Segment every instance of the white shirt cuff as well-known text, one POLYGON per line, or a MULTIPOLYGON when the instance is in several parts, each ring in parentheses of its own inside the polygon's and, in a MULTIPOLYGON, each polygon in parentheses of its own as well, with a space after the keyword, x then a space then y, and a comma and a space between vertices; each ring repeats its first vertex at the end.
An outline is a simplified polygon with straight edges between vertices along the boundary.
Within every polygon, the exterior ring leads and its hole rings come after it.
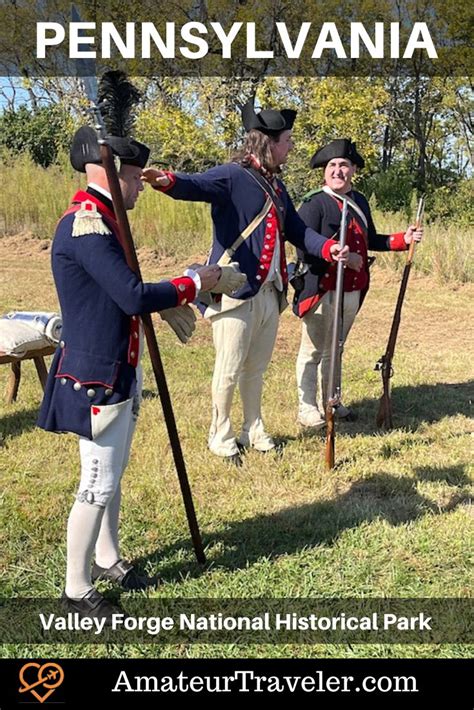
POLYGON ((194 282, 196 290, 195 299, 196 302, 198 296, 201 289, 201 281, 199 273, 192 269, 189 268, 185 270, 183 275, 191 278, 194 282))

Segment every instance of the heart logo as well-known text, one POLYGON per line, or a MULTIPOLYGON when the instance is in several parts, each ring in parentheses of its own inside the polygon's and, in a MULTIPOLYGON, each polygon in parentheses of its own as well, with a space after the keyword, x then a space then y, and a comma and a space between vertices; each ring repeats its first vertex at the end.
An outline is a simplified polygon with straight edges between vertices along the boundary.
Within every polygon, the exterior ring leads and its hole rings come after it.
POLYGON ((92 414, 95 415, 99 414, 101 410, 100 407, 94 406, 92 406, 92 414))
POLYGON ((41 703, 45 702, 55 689, 61 685, 64 679, 64 671, 58 664, 51 662, 47 662, 42 665, 35 662, 28 662, 20 668, 19 677, 21 685, 19 689, 19 693, 29 692, 41 703), (40 692, 41 685, 46 692, 40 692), (36 669, 36 672, 32 670, 27 669, 36 669))

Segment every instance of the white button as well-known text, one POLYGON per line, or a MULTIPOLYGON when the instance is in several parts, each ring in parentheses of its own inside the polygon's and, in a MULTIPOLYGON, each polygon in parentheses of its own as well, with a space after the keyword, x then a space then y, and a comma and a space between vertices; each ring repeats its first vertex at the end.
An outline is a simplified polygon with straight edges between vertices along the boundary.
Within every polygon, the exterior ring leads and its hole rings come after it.
POLYGON ((132 316, 132 321, 136 321, 137 320, 137 316, 133 315, 135 316, 132 316))
POLYGON ((260 281, 262 277, 259 275, 258 276, 257 274, 256 279, 260 281))
POLYGON ((268 235, 267 233, 266 238, 267 239, 271 239, 272 237, 272 235, 268 235))
POLYGON ((79 391, 81 388, 81 384, 79 382, 75 382, 73 386, 73 388, 75 391, 79 391))
POLYGON ((268 249, 266 250, 270 249, 270 246, 269 245, 265 245, 265 249, 268 249))
POLYGON ((265 253, 262 257, 262 259, 266 260, 267 258, 268 260, 268 255, 265 255, 265 253))
POLYGON ((96 393, 96 392, 93 388, 87 390, 87 395, 90 399, 91 398, 95 397, 96 393))
POLYGON ((60 381, 61 385, 66 385, 67 381, 67 379, 65 378, 61 378, 60 381))
POLYGON ((109 388, 107 388, 104 393, 107 397, 111 396, 113 392, 113 390, 109 388))
POLYGON ((265 268, 265 265, 260 265, 260 269, 263 270, 265 270, 266 266, 265 268))
POLYGON ((130 355, 131 359, 134 359, 136 354, 134 351, 131 351, 130 355))
POLYGON ((133 332, 133 338, 136 339, 139 337, 137 332, 135 332, 137 331, 133 332))
POLYGON ((178 290, 182 292, 184 292, 186 288, 187 287, 183 284, 179 284, 178 286, 178 290))

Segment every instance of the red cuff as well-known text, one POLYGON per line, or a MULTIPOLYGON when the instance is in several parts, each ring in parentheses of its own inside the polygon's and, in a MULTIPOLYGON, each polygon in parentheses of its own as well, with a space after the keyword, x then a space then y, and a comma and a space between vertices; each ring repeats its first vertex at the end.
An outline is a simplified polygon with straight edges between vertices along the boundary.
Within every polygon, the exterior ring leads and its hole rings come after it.
POLYGON ((170 181, 169 185, 166 186, 152 185, 153 189, 158 190, 156 191, 166 192, 170 190, 174 186, 176 182, 176 178, 175 174, 169 171, 163 171, 170 181))
POLYGON ((180 306, 193 302, 196 296, 196 287, 194 282, 192 278, 184 276, 186 277, 181 277, 171 280, 171 283, 175 286, 177 293, 177 297, 178 303, 176 304, 180 306))
POLYGON ((405 232, 401 232, 399 233, 395 233, 389 236, 389 240, 390 250, 395 251, 404 251, 408 249, 410 245, 406 244, 404 237, 405 232))
POLYGON ((327 239, 323 246, 322 251, 322 258, 329 262, 334 262, 335 260, 330 252, 331 247, 336 244, 338 244, 339 243, 335 240, 331 239, 327 239))

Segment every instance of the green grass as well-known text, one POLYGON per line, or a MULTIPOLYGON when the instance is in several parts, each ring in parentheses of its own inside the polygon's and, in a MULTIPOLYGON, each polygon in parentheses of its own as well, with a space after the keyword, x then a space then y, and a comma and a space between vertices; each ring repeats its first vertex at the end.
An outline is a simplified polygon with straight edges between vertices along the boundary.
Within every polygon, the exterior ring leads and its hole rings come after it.
MULTIPOLYGON (((474 393, 472 360, 468 345, 472 342, 472 286, 441 287, 432 279, 414 275, 409 286, 394 364, 393 393, 396 429, 385 434, 375 430, 374 419, 382 384, 373 366, 385 347, 399 282, 398 275, 376 267, 370 293, 347 344, 344 360, 344 401, 359 410, 359 421, 337 428, 337 468, 329 474, 325 469, 323 437, 303 437, 296 424, 296 392, 294 369, 299 336, 299 322, 288 311, 282 316, 279 337, 264 389, 264 412, 268 431, 286 442, 282 458, 250 451, 241 470, 232 469, 206 451, 213 355, 209 324, 201 319, 191 344, 183 348, 163 322, 156 325, 208 560, 204 570, 194 561, 174 467, 147 356, 145 360, 145 398, 125 479, 121 534, 124 556, 138 560, 148 570, 158 570, 167 583, 155 593, 157 597, 445 597, 470 596, 472 588, 472 424, 468 409, 474 393)), ((66 519, 78 481, 79 463, 75 436, 48 434, 34 428, 41 392, 32 364, 26 362, 17 404, 0 406, 0 590, 4 596, 58 596, 64 585, 66 519)), ((0 656, 183 657, 360 657, 467 657, 471 650, 465 645, 213 645, 132 645, 122 646, 2 646, 0 656)), ((47 256, 36 240, 0 239, 0 252, 4 268, 0 285, 0 312, 14 308, 53 309, 57 307, 47 256)), ((181 270, 177 266, 160 266, 150 258, 149 250, 142 250, 144 277, 150 281, 181 270)), ((0 367, 0 393, 7 383, 8 367, 0 367)), ((237 398, 232 416, 238 428, 241 409, 237 398)))

